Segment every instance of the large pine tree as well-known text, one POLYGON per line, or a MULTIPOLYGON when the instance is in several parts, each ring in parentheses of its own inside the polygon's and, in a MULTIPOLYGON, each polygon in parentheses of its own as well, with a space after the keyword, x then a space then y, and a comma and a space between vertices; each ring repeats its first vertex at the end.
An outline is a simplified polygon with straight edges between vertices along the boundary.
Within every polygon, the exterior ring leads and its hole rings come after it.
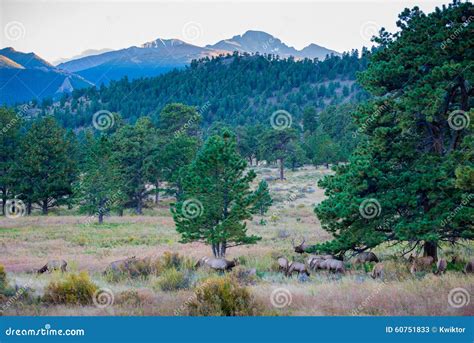
POLYGON ((197 241, 211 245, 214 256, 224 258, 228 248, 240 245, 255 243, 262 238, 254 235, 248 235, 245 221, 251 219, 254 207, 257 202, 264 194, 263 192, 251 192, 250 185, 257 175, 251 170, 246 172, 247 162, 237 153, 235 139, 229 132, 225 132, 220 136, 211 136, 206 142, 191 165, 184 171, 182 180, 183 194, 179 201, 171 208, 177 231, 181 234, 183 243, 197 241))
POLYGON ((46 117, 35 121, 22 140, 15 168, 16 181, 15 190, 19 197, 26 201, 29 213, 33 204, 38 204, 43 214, 47 214, 50 208, 68 203, 72 193, 72 185, 77 176, 77 164, 74 157, 75 148, 71 145, 76 143, 66 136, 66 131, 58 126, 57 122, 51 117, 46 117))
POLYGON ((351 158, 349 164, 338 167, 336 175, 328 177, 319 184, 326 189, 327 199, 316 208, 316 212, 326 230, 334 234, 335 240, 312 248, 338 252, 353 250, 365 250, 387 241, 410 243, 410 247, 423 246, 424 254, 437 258, 437 248, 442 241, 456 242, 460 239, 474 239, 473 221, 474 211, 472 205, 473 179, 472 129, 469 123, 473 116, 474 37, 467 21, 472 14, 473 4, 456 2, 426 16, 417 8, 401 12, 397 25, 401 30, 393 36, 382 30, 378 42, 380 47, 370 60, 368 68, 360 77, 360 81, 374 96, 374 100, 361 107, 354 117, 366 136, 351 158))

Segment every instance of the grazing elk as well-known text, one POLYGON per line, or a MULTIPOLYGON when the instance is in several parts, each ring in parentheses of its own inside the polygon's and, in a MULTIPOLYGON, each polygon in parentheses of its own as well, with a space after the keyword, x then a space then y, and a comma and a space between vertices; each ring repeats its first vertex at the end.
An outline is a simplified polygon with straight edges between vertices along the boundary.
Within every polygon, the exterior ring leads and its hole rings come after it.
POLYGON ((59 270, 62 272, 66 272, 67 270, 67 262, 64 260, 49 260, 44 266, 38 270, 38 274, 39 273, 51 272, 55 270, 59 270))
POLYGON ((279 257, 277 260, 278 266, 278 270, 283 272, 286 275, 288 271, 289 263, 289 261, 284 257, 279 257))
POLYGON ((380 278, 383 279, 384 273, 384 266, 382 263, 378 262, 374 267, 371 273, 371 277, 374 279, 380 278))
POLYGON ((442 258, 443 259, 439 259, 437 263, 436 270, 434 273, 436 275, 441 275, 446 272, 447 267, 447 263, 446 259, 442 258))
POLYGON ((333 259, 329 259, 327 260, 326 261, 326 268, 328 271, 339 272, 343 274, 345 273, 345 271, 344 262, 339 260, 333 259))
POLYGON ((310 274, 305 264, 300 262, 294 262, 294 261, 290 263, 288 267, 287 276, 289 276, 291 277, 294 272, 298 272, 298 276, 303 273, 303 274, 307 274, 305 275, 310 276, 310 274))
POLYGON ((413 275, 414 274, 418 271, 427 269, 432 266, 434 262, 434 258, 432 256, 416 257, 412 256, 414 255, 410 255, 409 260, 411 263, 410 271, 413 275))
POLYGON ((233 268, 238 264, 238 260, 236 259, 229 261, 225 259, 221 258, 214 258, 204 257, 200 259, 196 265, 196 267, 206 266, 214 270, 221 271, 229 271, 233 268))
POLYGON ((292 244, 295 252, 301 254, 305 253, 306 249, 309 246, 305 244, 305 238, 303 238, 303 240, 299 245, 295 245, 294 240, 293 238, 292 240, 292 244))
POLYGON ((466 274, 470 273, 474 273, 474 259, 471 259, 471 260, 467 262, 463 270, 463 273, 466 274))
POLYGON ((135 265, 138 261, 138 259, 134 256, 128 258, 111 262, 107 267, 104 272, 104 274, 117 274, 122 273, 133 274, 137 274, 135 270, 135 265))
POLYGON ((357 264, 369 262, 379 262, 379 260, 377 256, 372 252, 362 252, 358 254, 355 260, 356 265, 357 264))

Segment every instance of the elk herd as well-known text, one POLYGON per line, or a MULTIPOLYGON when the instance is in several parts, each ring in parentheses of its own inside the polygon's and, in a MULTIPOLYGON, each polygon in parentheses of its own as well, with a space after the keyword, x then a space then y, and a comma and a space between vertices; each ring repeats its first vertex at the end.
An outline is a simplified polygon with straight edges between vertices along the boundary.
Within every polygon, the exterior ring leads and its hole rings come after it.
MULTIPOLYGON (((385 266, 374 253, 365 251, 357 254, 352 262, 343 260, 340 256, 336 257, 332 255, 309 255, 304 262, 294 261, 290 261, 286 258, 282 256, 277 258, 278 270, 290 278, 293 274, 310 276, 310 271, 313 272, 326 270, 327 272, 345 274, 346 272, 346 263, 355 266, 366 263, 375 263, 371 272, 370 276, 375 279, 384 279, 385 266)), ((448 264, 446 259, 442 258, 435 262, 432 256, 417 257, 412 254, 407 260, 411 274, 414 274, 420 271, 425 271, 434 269, 434 274, 440 275, 446 272, 448 264)), ((143 262, 147 262, 147 258, 143 259, 137 259, 134 255, 133 257, 111 262, 103 273, 117 273, 140 274, 142 271, 136 266, 143 262)), ((225 272, 230 271, 239 263, 237 259, 229 260, 222 258, 201 257, 194 266, 195 269, 204 267, 220 272, 225 272)), ((67 272, 67 262, 64 260, 50 260, 44 266, 37 270, 37 273, 51 272, 55 270, 63 272, 67 272)), ((474 259, 470 259, 465 265, 462 271, 466 274, 470 273, 474 273, 474 259)), ((295 253, 301 254, 305 253, 306 247, 304 239, 301 244, 297 245, 292 241, 295 253)), ((460 262, 455 256, 452 261, 452 263, 460 262)), ((149 265, 149 263, 143 263, 143 265, 149 265)))
MULTIPOLYGON (((293 273, 310 275, 310 271, 325 270, 329 272, 345 274, 346 270, 345 263, 341 257, 336 257, 332 255, 311 255, 307 258, 305 263, 293 261, 289 261, 286 257, 280 256, 277 260, 279 271, 283 272, 285 276, 291 277, 293 273)), ((446 258, 441 258, 436 262, 432 256, 417 257, 412 254, 408 259, 410 267, 410 274, 414 274, 420 271, 432 270, 435 265, 434 275, 441 275, 446 272, 448 264, 446 258)), ((370 275, 373 279, 384 278, 385 266, 373 252, 364 251, 357 254, 351 264, 355 266, 366 263, 375 263, 370 275)), ((292 243, 295 253, 301 254, 305 253, 307 246, 304 238, 301 244, 295 245, 292 239, 292 243)), ((463 269, 463 273, 473 273, 474 267, 474 258, 466 263, 463 269)), ((454 263, 458 260, 455 256, 452 261, 454 263)))

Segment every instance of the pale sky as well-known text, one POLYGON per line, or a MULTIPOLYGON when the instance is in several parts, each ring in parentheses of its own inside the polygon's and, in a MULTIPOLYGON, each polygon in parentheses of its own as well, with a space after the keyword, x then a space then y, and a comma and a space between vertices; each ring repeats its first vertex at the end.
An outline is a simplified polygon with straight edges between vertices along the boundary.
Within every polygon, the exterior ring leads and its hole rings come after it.
POLYGON ((436 7, 449 2, 425 0, 411 1, 393 0, 349 1, 225 1, 213 2, 192 0, 184 1, 138 1, 86 0, 82 1, 50 0, 0 0, 0 48, 11 46, 17 50, 25 52, 34 52, 48 61, 74 56, 88 49, 119 49, 141 44, 159 38, 178 38, 193 44, 202 46, 252 30, 264 31, 280 39, 285 43, 298 49, 313 43, 341 52, 370 45, 368 38, 382 26, 393 32, 396 28, 395 22, 399 13, 406 7, 419 6, 424 12, 431 12, 436 7))

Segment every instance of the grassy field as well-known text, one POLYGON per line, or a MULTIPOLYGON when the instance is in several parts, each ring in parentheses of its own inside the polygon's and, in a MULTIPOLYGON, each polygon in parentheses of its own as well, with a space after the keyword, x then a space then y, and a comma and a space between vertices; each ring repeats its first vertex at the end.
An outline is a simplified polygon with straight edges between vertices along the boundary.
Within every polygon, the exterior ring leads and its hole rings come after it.
MULTIPOLYGON (((188 284, 180 290, 164 291, 161 287, 164 276, 156 273, 147 277, 127 278, 117 281, 110 280, 103 272, 110 262, 129 257, 159 259, 167 252, 175 252, 193 262, 204 256, 212 255, 209 247, 199 243, 181 244, 169 211, 169 199, 163 198, 159 205, 147 209, 144 216, 107 217, 103 225, 90 224, 87 217, 76 215, 73 211, 59 210, 47 216, 32 216, 13 219, 0 217, 0 262, 5 268, 10 287, 27 288, 29 296, 5 304, 7 300, 3 298, 4 315, 168 315, 185 314, 179 310, 191 299, 200 283, 217 273, 203 270, 187 270, 188 284), (97 287, 110 289, 114 296, 113 304, 105 308, 89 305, 51 304, 40 300, 50 282, 63 279, 65 275, 55 273, 38 275, 34 272, 51 259, 63 259, 67 261, 69 274, 86 270, 97 287)), ((330 239, 330 235, 322 230, 312 208, 324 198, 323 191, 316 186, 317 181, 330 171, 306 166, 294 172, 288 172, 287 180, 269 182, 274 204, 265 217, 256 216, 248 224, 250 232, 261 236, 262 240, 256 245, 233 248, 228 253, 228 259, 239 258, 241 265, 238 270, 256 269, 256 276, 244 284, 262 315, 474 315, 474 300, 460 307, 449 305, 448 294, 454 289, 462 287, 469 297, 474 293, 474 277, 465 275, 457 271, 449 271, 440 278, 430 273, 411 276, 404 261, 393 262, 393 275, 383 281, 371 279, 366 272, 371 266, 351 271, 342 276, 313 271, 308 280, 285 277, 275 269, 276 258, 281 255, 296 260, 303 260, 304 256, 293 253, 291 240, 299 241, 304 236, 309 244, 330 239), (274 304, 279 291, 283 297, 283 304, 274 304), (261 219, 266 220, 266 225, 261 225, 261 219)), ((257 168, 259 179, 277 175, 277 169, 257 168)), ((398 252, 381 247, 376 252, 383 261, 398 252)), ((466 259, 471 255, 472 247, 471 241, 467 246, 455 252, 466 259)), ((448 253, 446 248, 441 254, 448 253)))

